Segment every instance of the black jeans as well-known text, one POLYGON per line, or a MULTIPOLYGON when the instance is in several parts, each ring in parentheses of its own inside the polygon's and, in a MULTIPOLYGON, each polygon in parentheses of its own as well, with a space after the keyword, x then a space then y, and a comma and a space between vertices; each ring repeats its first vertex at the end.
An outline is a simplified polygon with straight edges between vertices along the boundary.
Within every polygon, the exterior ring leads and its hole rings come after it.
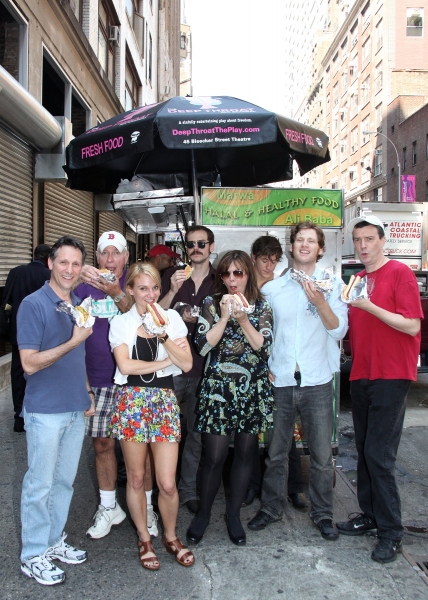
POLYGON ((379 537, 397 540, 403 538, 403 527, 401 521, 401 502, 395 476, 395 464, 403 426, 406 398, 411 382, 407 380, 371 380, 362 379, 351 382, 352 411, 354 424, 356 445, 358 453, 357 478, 357 493, 359 505, 363 513, 375 520, 379 537))

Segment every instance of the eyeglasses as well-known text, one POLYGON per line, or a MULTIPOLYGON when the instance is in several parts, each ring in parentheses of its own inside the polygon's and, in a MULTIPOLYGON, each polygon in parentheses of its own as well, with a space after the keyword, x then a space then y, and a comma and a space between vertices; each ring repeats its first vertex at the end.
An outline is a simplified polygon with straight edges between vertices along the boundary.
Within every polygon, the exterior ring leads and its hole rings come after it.
POLYGON ((241 279, 244 277, 245 273, 244 271, 240 270, 235 270, 231 272, 227 271, 221 273, 221 277, 224 281, 224 279, 229 279, 233 273, 234 278, 237 279, 241 279))
POLYGON ((206 245, 210 243, 209 241, 196 241, 198 242, 192 241, 187 241, 186 244, 187 248, 190 249, 194 248, 196 243, 199 249, 204 249, 206 245))

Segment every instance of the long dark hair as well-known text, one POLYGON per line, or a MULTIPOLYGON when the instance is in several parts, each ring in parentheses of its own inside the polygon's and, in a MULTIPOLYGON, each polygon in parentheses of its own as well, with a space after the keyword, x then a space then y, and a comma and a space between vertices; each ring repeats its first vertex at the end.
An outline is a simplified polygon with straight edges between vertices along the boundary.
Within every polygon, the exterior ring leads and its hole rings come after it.
POLYGON ((216 274, 213 295, 217 300, 223 295, 229 293, 221 277, 221 273, 228 271, 231 264, 233 262, 248 275, 248 279, 244 295, 249 302, 253 302, 256 300, 263 300, 264 296, 259 290, 257 286, 257 279, 255 269, 249 256, 246 252, 239 250, 233 250, 224 254, 219 263, 216 270, 216 274))

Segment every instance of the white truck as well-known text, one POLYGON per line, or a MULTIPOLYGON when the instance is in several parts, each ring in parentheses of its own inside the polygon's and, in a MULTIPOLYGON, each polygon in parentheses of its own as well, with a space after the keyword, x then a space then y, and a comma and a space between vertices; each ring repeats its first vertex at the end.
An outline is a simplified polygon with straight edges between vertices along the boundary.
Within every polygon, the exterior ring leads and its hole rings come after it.
POLYGON ((368 214, 376 216, 384 223, 386 240, 384 251, 387 256, 401 261, 414 270, 427 269, 427 251, 428 203, 397 203, 365 202, 360 200, 343 208, 343 222, 344 220, 342 251, 342 266, 356 259, 351 233, 347 233, 347 225, 351 219, 368 214))

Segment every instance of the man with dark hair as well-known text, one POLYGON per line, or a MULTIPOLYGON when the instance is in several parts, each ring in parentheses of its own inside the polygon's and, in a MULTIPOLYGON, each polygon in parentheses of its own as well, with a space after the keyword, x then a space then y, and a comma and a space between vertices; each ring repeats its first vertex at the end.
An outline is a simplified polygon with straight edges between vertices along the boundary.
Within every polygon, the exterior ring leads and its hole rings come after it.
POLYGON ((361 513, 352 517, 346 522, 336 523, 340 534, 355 536, 377 529, 379 540, 371 555, 372 559, 383 564, 394 560, 401 546, 403 534, 400 497, 395 475, 395 464, 404 421, 406 398, 411 382, 417 379, 417 363, 420 346, 420 321, 423 316, 418 288, 415 276, 405 264, 387 258, 383 252, 385 241, 384 225, 377 216, 364 216, 351 219, 347 229, 352 234, 356 252, 365 269, 358 274, 367 279, 368 298, 361 298, 350 302, 350 340, 353 362, 350 376, 353 420, 358 454, 357 475, 357 495, 361 513))
POLYGON ((50 246, 42 244, 36 247, 33 254, 35 260, 25 265, 21 265, 14 268, 9 272, 6 282, 3 294, 4 302, 7 297, 8 299, 7 303, 12 306, 11 313, 11 323, 10 340, 12 348, 11 373, 10 371, 11 380, 12 396, 15 414, 14 419, 14 432, 25 432, 24 420, 21 415, 25 391, 26 382, 19 355, 19 351, 16 338, 17 332, 16 319, 19 307, 22 301, 25 297, 39 289, 46 281, 50 279, 50 271, 47 265, 48 258, 50 250, 50 246))
MULTIPOLYGON (((202 451, 201 434, 193 431, 196 417, 195 411, 197 399, 196 390, 203 371, 204 359, 195 349, 193 342, 198 316, 192 316, 185 310, 183 317, 188 329, 188 339, 193 359, 193 368, 187 373, 174 378, 174 387, 183 417, 182 422, 182 428, 187 430, 182 456, 179 486, 180 501, 185 504, 191 513, 195 514, 198 510, 197 474, 202 451)), ((215 270, 209 262, 210 255, 214 248, 214 235, 211 230, 201 225, 195 225, 186 230, 185 243, 190 262, 193 269, 191 276, 187 278, 185 271, 180 268, 167 270, 162 277, 162 292, 159 303, 164 309, 173 308, 178 303, 182 303, 192 307, 200 307, 204 298, 211 294, 214 285, 215 275, 215 270)))
POLYGON ((326 540, 336 540, 339 534, 333 523, 333 472, 331 442, 333 426, 333 373, 339 370, 340 351, 338 343, 347 331, 347 306, 341 300, 342 280, 327 273, 316 264, 324 252, 325 242, 323 230, 309 222, 303 222, 292 229, 290 240, 290 254, 294 260, 293 268, 302 271, 310 280, 299 282, 292 277, 290 270, 280 277, 264 285, 263 292, 273 311, 274 333, 274 343, 269 363, 277 409, 274 415, 274 426, 268 451, 262 489, 261 508, 248 525, 251 530, 263 530, 268 524, 280 520, 284 509, 288 470, 288 455, 291 445, 297 412, 300 414, 311 457, 309 494, 311 502, 310 517, 326 540), (318 290, 313 281, 326 279, 327 275, 334 281, 331 291, 324 293, 318 290))
POLYGON ((51 277, 39 290, 28 296, 22 301, 17 318, 17 338, 22 365, 27 378, 23 410, 27 434, 28 469, 22 484, 21 512, 22 534, 21 569, 24 574, 43 585, 55 585, 65 580, 65 573, 51 562, 56 559, 69 564, 80 564, 87 559, 86 553, 67 544, 64 529, 67 519, 84 436, 84 416, 93 413, 93 396, 86 377, 84 341, 92 334, 92 328, 78 327, 67 313, 58 310, 58 304, 65 302, 74 306, 80 303, 72 291, 78 281, 86 253, 83 244, 75 238, 64 236, 57 241, 51 249, 48 261, 51 277))

